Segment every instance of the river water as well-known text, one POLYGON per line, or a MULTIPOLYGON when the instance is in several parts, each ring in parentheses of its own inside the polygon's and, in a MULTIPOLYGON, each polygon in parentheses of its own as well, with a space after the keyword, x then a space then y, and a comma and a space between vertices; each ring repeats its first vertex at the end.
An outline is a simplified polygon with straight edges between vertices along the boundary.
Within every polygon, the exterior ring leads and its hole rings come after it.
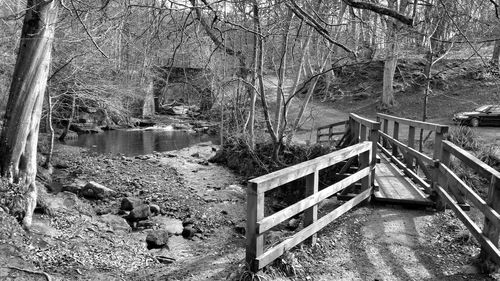
POLYGON ((216 136, 212 136, 205 134, 195 134, 182 131, 177 131, 153 130, 149 131, 141 130, 112 130, 97 134, 87 134, 81 135, 76 139, 66 141, 66 144, 76 146, 88 148, 93 151, 101 153, 122 154, 129 156, 141 155, 153 153, 154 151, 159 152, 169 151, 181 149, 202 142, 208 142, 217 143, 218 139, 216 136))

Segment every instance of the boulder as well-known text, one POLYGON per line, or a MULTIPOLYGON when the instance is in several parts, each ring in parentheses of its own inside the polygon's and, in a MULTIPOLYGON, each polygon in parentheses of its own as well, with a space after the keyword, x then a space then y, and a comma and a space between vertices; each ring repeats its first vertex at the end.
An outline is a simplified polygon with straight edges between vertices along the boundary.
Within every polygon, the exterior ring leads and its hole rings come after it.
POLYGON ((78 179, 72 182, 73 183, 67 184, 62 186, 61 191, 65 191, 70 192, 76 194, 80 194, 81 191, 86 185, 85 181, 79 180, 78 179))
POLYGON ((168 243, 169 235, 168 231, 162 230, 155 230, 157 231, 153 231, 149 232, 146 238, 147 248, 150 249, 154 249, 159 248, 168 247, 168 243))
POLYGON ((167 106, 169 107, 164 107, 164 111, 166 114, 173 115, 183 115, 187 114, 188 110, 189 109, 185 106, 167 106))
POLYGON ((110 197, 116 195, 116 191, 113 190, 105 186, 95 182, 91 181, 90 181, 81 189, 80 194, 84 196, 84 197, 96 199, 102 199, 110 197))
POLYGON ((135 222, 143 220, 147 220, 151 214, 151 213, 149 205, 143 204, 136 207, 130 212, 128 216, 125 217, 128 221, 133 222, 135 222))
POLYGON ((125 219, 119 216, 111 214, 106 214, 99 217, 99 220, 106 224, 108 226, 114 231, 119 232, 119 231, 124 232, 128 232, 132 231, 130 226, 125 219))
POLYGON ((156 215, 160 214, 161 210, 160 206, 159 206, 155 204, 151 204, 149 205, 151 213, 155 214, 156 215))
POLYGON ((133 197, 124 197, 126 198, 122 198, 120 209, 124 211, 130 211, 139 206, 143 204, 143 202, 141 199, 133 197))

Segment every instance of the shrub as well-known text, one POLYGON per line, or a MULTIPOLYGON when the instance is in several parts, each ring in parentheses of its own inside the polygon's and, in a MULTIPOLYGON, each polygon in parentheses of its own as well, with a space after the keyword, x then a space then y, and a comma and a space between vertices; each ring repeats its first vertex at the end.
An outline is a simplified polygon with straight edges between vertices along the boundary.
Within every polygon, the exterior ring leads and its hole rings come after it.
POLYGON ((476 151, 482 146, 478 138, 476 130, 470 127, 464 126, 459 126, 457 127, 452 127, 448 133, 446 139, 463 148, 467 150, 476 151))

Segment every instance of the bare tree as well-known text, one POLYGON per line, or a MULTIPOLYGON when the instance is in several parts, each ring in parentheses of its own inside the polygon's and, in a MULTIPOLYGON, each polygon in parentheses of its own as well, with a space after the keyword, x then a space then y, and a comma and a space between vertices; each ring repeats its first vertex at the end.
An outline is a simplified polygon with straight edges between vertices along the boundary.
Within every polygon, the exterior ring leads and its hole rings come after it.
POLYGON ((26 13, 24 19, 19 50, 12 81, 9 92, 9 97, 2 130, 0 137, 0 175, 10 182, 21 186, 20 195, 16 197, 12 203, 11 213, 21 220, 24 227, 29 228, 31 225, 33 212, 36 206, 37 188, 35 181, 37 166, 36 158, 39 126, 44 95, 47 83, 55 25, 58 13, 58 1, 28 0, 26 13))

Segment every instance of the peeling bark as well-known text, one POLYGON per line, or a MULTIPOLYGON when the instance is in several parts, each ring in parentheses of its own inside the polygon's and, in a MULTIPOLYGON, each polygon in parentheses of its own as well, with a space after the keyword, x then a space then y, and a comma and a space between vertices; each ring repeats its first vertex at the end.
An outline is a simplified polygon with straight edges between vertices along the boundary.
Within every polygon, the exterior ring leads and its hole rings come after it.
POLYGON ((44 94, 47 83, 55 25, 57 19, 58 9, 58 1, 28 0, 26 14, 24 19, 18 55, 9 94, 7 106, 0 138, 0 175, 6 178, 11 182, 22 185, 22 196, 14 203, 21 211, 15 215, 22 221, 24 227, 29 228, 31 225, 33 212, 36 205, 37 189, 35 182, 37 167, 36 161, 38 136, 44 94))

